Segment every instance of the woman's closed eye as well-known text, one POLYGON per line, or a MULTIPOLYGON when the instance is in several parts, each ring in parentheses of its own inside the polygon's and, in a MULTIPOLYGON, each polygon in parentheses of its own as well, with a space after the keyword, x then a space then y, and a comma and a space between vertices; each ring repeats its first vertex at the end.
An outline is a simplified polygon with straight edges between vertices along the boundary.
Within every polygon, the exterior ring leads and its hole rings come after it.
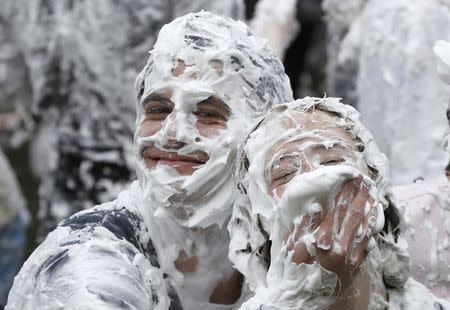
POLYGON ((335 156, 329 156, 327 157, 321 158, 320 163, 319 161, 320 165, 337 165, 343 162, 345 162, 345 160, 343 157, 335 156))
POLYGON ((294 167, 280 167, 275 169, 272 173, 271 178, 273 185, 279 185, 284 184, 290 181, 295 175, 298 170, 298 168, 294 167))

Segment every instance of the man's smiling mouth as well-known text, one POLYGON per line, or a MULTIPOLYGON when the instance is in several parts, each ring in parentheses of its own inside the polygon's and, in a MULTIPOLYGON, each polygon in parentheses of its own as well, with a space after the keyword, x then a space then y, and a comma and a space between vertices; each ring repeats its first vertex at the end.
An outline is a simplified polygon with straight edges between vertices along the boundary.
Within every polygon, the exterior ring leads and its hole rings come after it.
POLYGON ((146 146, 142 151, 142 158, 149 162, 152 166, 158 164, 163 164, 171 166, 199 166, 203 165, 208 161, 209 157, 205 152, 199 151, 186 155, 182 155, 175 152, 171 152, 165 151, 159 149, 154 146, 146 146))

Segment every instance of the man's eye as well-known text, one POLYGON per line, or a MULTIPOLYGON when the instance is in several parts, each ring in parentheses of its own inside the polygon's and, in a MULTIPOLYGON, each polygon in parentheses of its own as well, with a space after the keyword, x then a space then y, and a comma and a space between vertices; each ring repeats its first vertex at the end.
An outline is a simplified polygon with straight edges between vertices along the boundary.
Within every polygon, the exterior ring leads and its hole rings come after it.
POLYGON ((320 165, 336 165, 345 161, 345 159, 344 158, 336 157, 332 157, 330 158, 326 158, 320 161, 320 165))
POLYGON ((149 114, 158 114, 171 113, 172 110, 170 108, 166 107, 153 107, 148 109, 147 109, 146 113, 149 114))
POLYGON ((198 103, 196 109, 193 113, 196 116, 199 123, 226 126, 226 123, 230 114, 230 109, 223 100, 215 96, 211 96, 206 99, 198 103))
POLYGON ((204 111, 200 110, 194 112, 194 115, 196 115, 199 122, 201 122, 209 124, 222 124, 226 123, 227 119, 226 117, 219 113, 214 111, 204 111))
POLYGON ((162 103, 159 102, 155 103, 150 102, 146 107, 145 109, 145 113, 147 118, 153 120, 162 120, 166 118, 172 111, 172 106, 162 103))

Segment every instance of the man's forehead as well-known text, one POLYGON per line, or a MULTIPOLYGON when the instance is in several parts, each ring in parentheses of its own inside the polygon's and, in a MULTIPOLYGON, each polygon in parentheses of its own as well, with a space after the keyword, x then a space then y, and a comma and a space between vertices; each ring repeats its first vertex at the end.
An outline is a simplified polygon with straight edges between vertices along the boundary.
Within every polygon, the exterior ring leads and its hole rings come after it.
POLYGON ((291 99, 292 93, 289 82, 281 62, 266 45, 266 43, 250 34, 247 27, 244 23, 221 17, 205 12, 188 14, 173 21, 161 29, 148 63, 138 78, 136 84, 140 101, 154 90, 171 82, 178 81, 194 86, 192 82, 200 81, 200 86, 220 96, 229 106, 245 114, 245 118, 254 117, 266 110, 274 104, 283 102, 291 99))
POLYGON ((206 54, 203 59, 195 58, 177 58, 172 61, 169 67, 159 62, 154 63, 154 70, 149 74, 145 80, 145 84, 143 95, 141 101, 143 105, 147 101, 149 97, 157 95, 170 99, 176 104, 184 104, 189 103, 194 104, 206 99, 211 98, 205 103, 218 107, 222 107, 230 113, 232 109, 245 110, 245 100, 250 96, 246 93, 245 89, 249 87, 241 75, 230 73, 230 67, 228 70, 224 69, 224 61, 216 57, 209 57, 209 60, 206 54))

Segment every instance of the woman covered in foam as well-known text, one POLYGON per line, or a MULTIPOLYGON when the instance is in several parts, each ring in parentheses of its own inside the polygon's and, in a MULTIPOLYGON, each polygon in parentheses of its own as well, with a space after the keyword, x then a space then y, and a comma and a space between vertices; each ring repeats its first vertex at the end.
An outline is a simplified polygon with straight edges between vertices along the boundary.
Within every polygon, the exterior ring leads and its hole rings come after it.
POLYGON ((238 162, 236 172, 241 193, 235 204, 233 215, 228 227, 231 237, 229 257, 243 274, 254 296, 243 305, 242 309, 347 309, 448 309, 450 304, 434 297, 429 290, 409 277, 409 255, 399 235, 401 223, 399 214, 391 200, 386 157, 378 149, 371 135, 360 123, 358 113, 352 107, 341 104, 337 98, 306 98, 280 105, 263 117, 252 131, 238 153, 238 162))

